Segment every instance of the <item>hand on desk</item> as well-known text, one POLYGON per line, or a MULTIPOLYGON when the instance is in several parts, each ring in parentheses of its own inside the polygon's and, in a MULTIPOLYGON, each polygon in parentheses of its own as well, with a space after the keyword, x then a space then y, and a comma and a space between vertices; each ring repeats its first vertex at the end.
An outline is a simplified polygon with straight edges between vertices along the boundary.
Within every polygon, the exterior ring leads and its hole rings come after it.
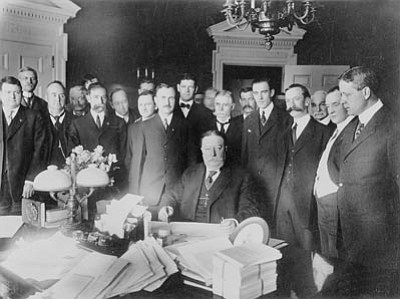
POLYGON ((169 206, 165 206, 161 208, 158 213, 158 220, 164 222, 169 222, 169 217, 173 215, 174 211, 175 210, 171 207, 169 206))

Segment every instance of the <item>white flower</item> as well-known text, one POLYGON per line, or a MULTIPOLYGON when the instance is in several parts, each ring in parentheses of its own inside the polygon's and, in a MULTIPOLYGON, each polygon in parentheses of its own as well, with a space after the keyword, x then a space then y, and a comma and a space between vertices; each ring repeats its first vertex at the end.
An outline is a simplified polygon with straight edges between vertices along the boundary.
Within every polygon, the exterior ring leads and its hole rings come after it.
POLYGON ((78 155, 80 155, 84 150, 82 145, 78 145, 80 146, 76 146, 72 151, 78 155))
POLYGON ((104 150, 103 151, 103 146, 100 145, 96 145, 98 146, 94 149, 94 153, 95 153, 101 156, 103 154, 104 150))
POLYGON ((108 156, 108 163, 110 166, 113 162, 114 163, 118 162, 115 154, 111 154, 111 152, 108 156))

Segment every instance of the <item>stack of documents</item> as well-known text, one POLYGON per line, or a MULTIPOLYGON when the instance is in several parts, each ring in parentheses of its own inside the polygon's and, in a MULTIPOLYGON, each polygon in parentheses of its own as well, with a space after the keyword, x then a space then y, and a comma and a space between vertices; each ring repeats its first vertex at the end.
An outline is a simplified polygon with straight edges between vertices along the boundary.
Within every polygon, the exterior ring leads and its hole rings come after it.
POLYGON ((213 257, 213 275, 212 279, 213 285, 213 293, 228 299, 249 299, 256 298, 262 295, 267 294, 276 290, 276 280, 277 276, 276 272, 277 262, 282 256, 278 250, 263 244, 247 243, 246 244, 226 249, 215 253, 213 257))
POLYGON ((169 276, 178 271, 175 263, 153 238, 149 238, 144 241, 137 242, 130 247, 126 253, 119 258, 94 252, 90 253, 63 278, 47 290, 39 294, 35 294, 35 298, 73 299, 74 298, 89 299, 108 298, 142 290, 152 291, 160 287, 169 276))
POLYGON ((184 276, 184 283, 190 285, 206 289, 211 291, 211 286, 213 282, 213 270, 212 257, 214 253, 229 248, 234 247, 226 235, 221 237, 209 238, 205 240, 198 241, 194 241, 172 245, 165 248, 170 255, 176 260, 183 276, 184 276))

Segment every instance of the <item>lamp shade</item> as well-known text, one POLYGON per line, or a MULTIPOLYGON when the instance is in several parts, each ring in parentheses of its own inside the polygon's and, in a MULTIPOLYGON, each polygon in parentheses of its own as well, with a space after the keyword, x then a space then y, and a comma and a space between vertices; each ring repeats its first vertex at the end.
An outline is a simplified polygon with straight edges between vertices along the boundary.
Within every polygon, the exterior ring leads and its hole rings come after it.
POLYGON ((71 187, 72 183, 71 177, 65 172, 57 169, 57 166, 51 165, 46 168, 48 169, 43 171, 36 176, 34 180, 33 185, 34 190, 38 191, 49 192, 55 192, 60 191, 67 190, 71 187))
POLYGON ((82 170, 77 174, 76 181, 77 185, 81 187, 100 187, 107 186, 109 183, 109 179, 108 174, 104 171, 98 168, 97 168, 95 164, 91 164, 88 168, 82 170))

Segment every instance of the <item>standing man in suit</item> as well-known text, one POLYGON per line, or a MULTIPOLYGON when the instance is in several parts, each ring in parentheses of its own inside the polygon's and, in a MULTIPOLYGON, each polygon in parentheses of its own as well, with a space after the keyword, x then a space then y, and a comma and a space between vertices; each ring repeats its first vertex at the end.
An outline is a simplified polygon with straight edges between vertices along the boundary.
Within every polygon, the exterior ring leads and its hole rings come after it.
POLYGON ((327 109, 326 100, 327 92, 323 90, 316 90, 311 97, 310 113, 313 118, 322 124, 323 124, 329 127, 332 131, 333 132, 336 128, 336 124, 331 121, 330 116, 327 109))
MULTIPOLYGON (((177 85, 177 89, 180 95, 175 107, 175 112, 179 117, 187 119, 188 122, 192 128, 195 145, 200 149, 200 143, 201 135, 208 130, 213 121, 213 116, 212 111, 206 108, 202 105, 196 104, 194 101, 194 95, 197 90, 197 86, 195 77, 191 74, 185 72, 181 77, 179 82, 177 85)), ((201 154, 198 150, 198 160, 201 161, 201 154)))
POLYGON ((330 130, 325 126, 319 123, 308 114, 307 108, 310 103, 310 94, 305 86, 298 84, 292 84, 287 89, 285 94, 287 109, 292 117, 292 124, 285 131, 279 144, 280 148, 278 160, 280 166, 275 174, 280 180, 280 186, 276 206, 276 237, 285 240, 289 244, 279 264, 278 273, 278 286, 282 295, 289 296, 292 291, 300 298, 308 298, 316 293, 316 287, 313 280, 312 259, 312 251, 316 249, 318 244, 317 213, 316 204, 313 194, 314 181, 320 157, 330 136, 330 130))
POLYGON ((336 151, 335 149, 342 143, 343 133, 344 129, 355 116, 349 116, 341 101, 341 96, 338 85, 327 91, 326 102, 327 109, 331 120, 337 127, 328 142, 320 160, 317 170, 314 187, 314 195, 316 199, 318 210, 318 223, 321 247, 321 254, 333 265, 338 258, 337 242, 338 220, 337 192, 340 187, 332 180, 331 173, 337 171, 331 162, 332 158, 336 151))
POLYGON ((279 181, 276 174, 278 167, 278 143, 277 141, 285 129, 289 126, 290 118, 289 114, 285 111, 277 108, 272 101, 275 91, 270 85, 268 78, 260 78, 254 80, 252 84, 252 91, 258 107, 256 111, 250 114, 244 121, 242 143, 242 165, 247 168, 254 177, 262 195, 261 215, 267 222, 273 231, 275 222, 273 216, 275 208, 275 202, 279 184, 279 181))
POLYGON ((159 84, 156 89, 155 103, 158 108, 158 113, 152 118, 142 122, 137 127, 137 132, 132 134, 131 126, 128 139, 128 148, 130 161, 126 161, 129 172, 129 192, 144 196, 144 203, 149 206, 151 212, 157 212, 161 197, 167 189, 170 189, 175 183, 189 164, 195 163, 195 151, 191 137, 191 133, 186 120, 176 116, 174 112, 175 100, 175 92, 174 88, 165 84, 159 84))
POLYGON ((103 146, 104 151, 106 155, 110 153, 115 154, 118 162, 113 166, 109 176, 114 177, 115 181, 116 193, 120 192, 125 189, 126 179, 125 181, 126 173, 124 169, 124 161, 126 149, 126 125, 123 119, 116 117, 114 113, 106 110, 107 99, 107 89, 100 83, 92 83, 89 87, 87 98, 91 108, 89 112, 83 116, 76 118, 72 121, 69 130, 68 143, 69 153, 75 146, 82 145, 85 150, 93 151, 99 145, 103 146))
POLYGON ((36 89, 38 82, 38 78, 36 70, 30 67, 25 67, 20 69, 18 74, 18 78, 21 83, 23 94, 23 99, 21 103, 23 106, 36 111, 41 114, 43 121, 46 117, 48 112, 47 106, 47 102, 43 99, 39 97, 34 94, 34 90, 36 89))
POLYGON ((254 100, 253 92, 251 87, 245 87, 240 90, 240 94, 239 99, 241 106, 242 110, 242 114, 244 119, 257 109, 255 98, 254 100))
POLYGON ((342 97, 342 102, 350 115, 356 115, 355 121, 345 129, 343 140, 340 150, 339 167, 339 172, 337 177, 339 214, 342 246, 339 251, 339 256, 345 265, 335 273, 341 275, 340 287, 344 283, 352 296, 368 295, 373 296, 391 296, 398 297, 399 293, 400 235, 400 196, 399 183, 400 171, 399 123, 390 110, 377 96, 378 80, 375 72, 366 67, 361 66, 351 68, 339 76, 339 86, 342 97))
POLYGON ((216 130, 220 132, 225 138, 226 148, 226 163, 232 163, 241 164, 241 158, 242 136, 241 132, 243 131, 243 117, 239 116, 232 118, 231 116, 234 109, 235 105, 232 94, 230 91, 223 90, 223 91, 218 92, 215 98, 215 112, 214 110, 215 120, 211 126, 211 130, 216 130))
POLYGON ((53 81, 48 84, 46 92, 46 97, 48 105, 48 116, 45 121, 47 129, 48 138, 46 142, 49 148, 49 153, 47 161, 47 165, 55 165, 61 168, 65 165, 66 158, 68 155, 68 133, 73 117, 73 115, 65 110, 66 97, 64 85, 59 81, 53 81))
POLYGON ((247 172, 237 166, 225 164, 225 150, 224 137, 217 131, 208 131, 203 135, 201 149, 203 157, 203 163, 196 164, 186 169, 182 176, 175 186, 163 196, 159 213, 159 219, 165 221, 172 215, 179 220, 193 221, 207 223, 221 223, 221 219, 225 219, 222 224, 228 228, 234 229, 235 221, 230 220, 233 218, 238 222, 253 216, 259 216, 257 194, 255 183, 247 172))
POLYGON ((21 201, 22 197, 29 198, 33 195, 33 180, 38 173, 43 170, 45 165, 44 156, 45 128, 40 114, 33 110, 28 109, 21 105, 22 97, 22 88, 20 82, 15 77, 7 76, 0 80, 1 112, 1 133, 2 139, 0 153, 1 159, 0 214, 21 214, 21 201))
POLYGON ((89 112, 90 108, 86 97, 86 89, 81 85, 76 85, 72 87, 71 87, 69 91, 69 103, 67 106, 67 111, 71 112, 74 117, 77 117, 82 116, 89 112))
POLYGON ((140 118, 140 116, 138 112, 131 108, 129 108, 129 103, 127 94, 124 89, 120 88, 116 88, 118 89, 113 90, 110 95, 111 101, 111 106, 114 110, 116 116, 123 119, 127 125, 134 123, 136 119, 140 118))

